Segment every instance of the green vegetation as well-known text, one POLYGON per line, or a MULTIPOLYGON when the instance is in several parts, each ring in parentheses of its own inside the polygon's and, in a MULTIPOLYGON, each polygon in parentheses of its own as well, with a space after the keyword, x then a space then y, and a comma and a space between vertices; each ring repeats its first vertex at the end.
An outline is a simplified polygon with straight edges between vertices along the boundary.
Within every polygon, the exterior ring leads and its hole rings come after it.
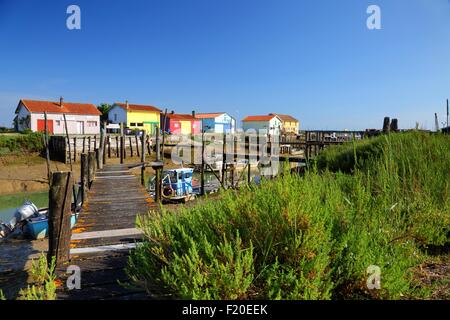
POLYGON ((55 259, 53 258, 49 266, 46 256, 42 252, 38 260, 33 260, 31 269, 30 274, 33 284, 25 289, 23 289, 19 292, 19 296, 18 300, 56 300, 56 278, 54 274, 55 266, 55 259))
POLYGON ((147 291, 177 298, 210 299, 401 299, 430 297, 432 288, 422 287, 414 278, 414 268, 428 259, 431 253, 429 248, 443 248, 449 242, 450 222, 450 137, 413 132, 402 134, 393 134, 326 150, 317 160, 317 164, 303 176, 289 174, 287 170, 278 178, 261 182, 261 186, 248 186, 237 191, 231 190, 222 192, 219 199, 206 200, 194 207, 182 208, 175 213, 163 211, 161 215, 153 213, 138 219, 138 226, 143 229, 147 240, 133 252, 130 258, 127 272, 136 285, 144 287, 147 291), (381 290, 369 290, 367 286, 368 268, 371 264, 381 268, 381 290))
POLYGON ((48 207, 48 192, 23 193, 20 193, 4 195, 0 195, 0 210, 10 208, 15 208, 23 204, 24 200, 29 200, 33 202, 39 208, 48 207))
POLYGON ((41 152, 44 146, 43 141, 43 137, 42 133, 27 133, 25 134, 0 134, 0 156, 5 155, 12 153, 33 152, 41 152))
POLYGON ((6 299, 6 298, 2 290, 0 288, 0 301, 3 301, 1 300, 5 301, 6 299))

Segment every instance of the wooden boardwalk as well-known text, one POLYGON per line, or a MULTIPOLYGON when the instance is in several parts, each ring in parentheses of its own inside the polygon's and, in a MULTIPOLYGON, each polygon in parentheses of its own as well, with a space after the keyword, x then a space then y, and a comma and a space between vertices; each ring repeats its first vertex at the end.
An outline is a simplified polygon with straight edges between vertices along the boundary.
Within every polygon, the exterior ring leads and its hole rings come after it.
POLYGON ((123 164, 121 165, 105 165, 104 170, 98 170, 94 181, 88 194, 88 198, 84 205, 76 226, 72 231, 70 250, 70 262, 57 270, 57 274, 62 281, 58 294, 58 299, 133 299, 146 298, 145 292, 138 290, 124 288, 119 282, 124 283, 128 282, 124 269, 126 265, 129 252, 142 237, 141 233, 135 228, 137 215, 147 212, 151 209, 156 209, 157 205, 139 182, 139 178, 133 175, 128 168, 132 165, 123 164), (69 291, 66 287, 66 280, 68 276, 66 269, 68 265, 77 265, 81 271, 81 290, 74 289, 69 291))

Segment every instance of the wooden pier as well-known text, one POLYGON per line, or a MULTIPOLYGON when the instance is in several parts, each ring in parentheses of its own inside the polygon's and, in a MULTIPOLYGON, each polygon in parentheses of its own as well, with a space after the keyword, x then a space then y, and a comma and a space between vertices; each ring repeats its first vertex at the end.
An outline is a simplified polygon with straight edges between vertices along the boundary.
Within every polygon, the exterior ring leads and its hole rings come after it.
POLYGON ((145 298, 146 294, 141 290, 128 289, 123 286, 128 280, 124 270, 126 266, 129 252, 141 240, 142 236, 139 230, 135 229, 137 215, 145 213, 152 209, 158 210, 157 205, 140 183, 139 178, 132 174, 129 168, 134 165, 120 164, 116 165, 105 165, 103 169, 96 171, 95 177, 75 227, 72 231, 70 243, 70 256, 68 261, 59 266, 57 270, 58 278, 62 281, 58 294, 58 299, 134 299, 145 298), (76 266, 80 268, 81 274, 81 290, 74 289, 69 290, 66 285, 66 280, 73 273, 66 273, 68 266, 76 266))

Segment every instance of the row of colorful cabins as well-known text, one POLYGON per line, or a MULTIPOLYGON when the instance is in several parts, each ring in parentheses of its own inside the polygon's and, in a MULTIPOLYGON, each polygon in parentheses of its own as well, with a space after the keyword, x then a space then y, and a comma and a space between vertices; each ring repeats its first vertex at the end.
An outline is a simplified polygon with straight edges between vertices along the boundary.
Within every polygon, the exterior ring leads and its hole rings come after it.
MULTIPOLYGON (((125 128, 133 130, 144 130, 149 133, 154 134, 156 126, 163 127, 163 131, 174 134, 196 134, 203 131, 220 133, 227 132, 236 132, 236 120, 226 112, 206 113, 178 114, 173 112, 163 113, 161 109, 147 105, 129 104, 127 100, 125 103, 114 103, 108 113, 108 123, 113 126, 122 124, 125 128)), ((17 132, 28 129, 41 132, 45 130, 45 114, 47 118, 47 130, 53 134, 64 134, 66 124, 69 134, 98 134, 100 129, 100 119, 101 113, 95 105, 66 102, 61 97, 59 102, 31 100, 21 99, 16 109, 14 121, 17 132), (66 118, 65 122, 63 114, 66 118)), ((252 129, 257 130, 265 130, 268 134, 290 133, 297 133, 299 129, 299 121, 289 115, 273 114, 261 116, 248 116, 242 120, 244 130, 252 129)))

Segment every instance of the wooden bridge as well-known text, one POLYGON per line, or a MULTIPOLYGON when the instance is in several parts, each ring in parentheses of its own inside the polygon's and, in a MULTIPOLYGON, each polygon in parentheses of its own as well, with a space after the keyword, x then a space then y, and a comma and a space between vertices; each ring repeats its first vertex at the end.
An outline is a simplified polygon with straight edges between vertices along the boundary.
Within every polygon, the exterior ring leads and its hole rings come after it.
POLYGON ((145 298, 146 294, 141 290, 126 289, 122 284, 129 282, 125 272, 129 251, 140 241, 142 236, 139 230, 135 229, 137 215, 145 213, 152 209, 158 209, 157 205, 140 183, 139 178, 132 174, 129 168, 134 165, 117 164, 119 165, 105 165, 103 169, 97 171, 76 225, 71 234, 69 260, 58 267, 57 274, 62 281, 58 294, 58 299, 134 299, 145 298), (69 265, 79 266, 81 273, 81 289, 68 290, 66 283, 67 278, 72 273, 66 273, 69 265))

